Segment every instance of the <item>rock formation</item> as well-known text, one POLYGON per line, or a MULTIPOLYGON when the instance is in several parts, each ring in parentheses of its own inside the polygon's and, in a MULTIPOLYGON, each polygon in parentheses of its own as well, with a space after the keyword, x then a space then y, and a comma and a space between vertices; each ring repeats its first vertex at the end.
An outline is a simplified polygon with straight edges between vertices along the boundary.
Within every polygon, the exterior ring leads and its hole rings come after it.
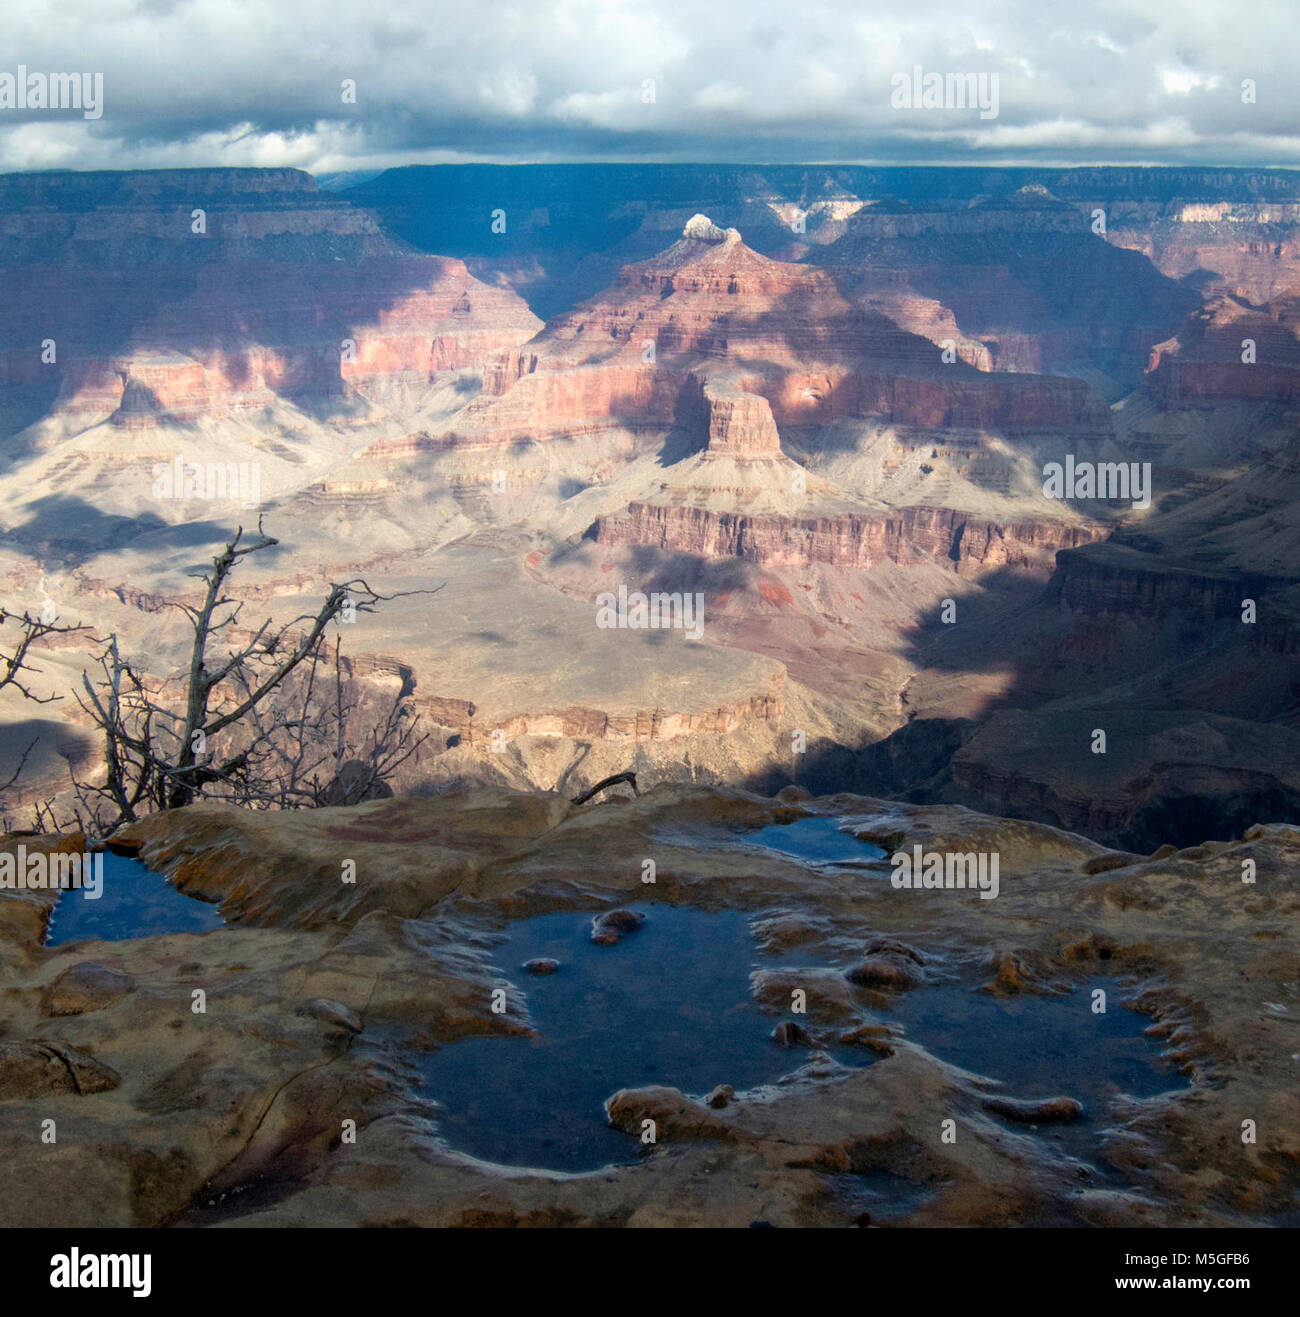
MULTIPOLYGON (((1251 827, 1242 839, 1149 856, 1117 852, 1047 826, 849 795, 789 804, 741 793, 659 786, 637 799, 575 808, 560 796, 493 790, 317 810, 276 818, 203 804, 145 820, 123 833, 182 889, 219 901, 230 924, 216 932, 42 948, 34 895, 0 891, 0 972, 7 1000, 7 1039, 0 1048, 1 1222, 35 1228, 232 1224, 251 1226, 852 1226, 869 1203, 873 1224, 921 1226, 1280 1226, 1293 1212, 1300 1152, 1287 986, 1295 972, 1281 930, 1299 914, 1289 873, 1300 859, 1295 828, 1251 827), (504 920, 543 912, 571 919, 576 940, 644 893, 628 855, 657 858, 660 909, 692 904, 746 911, 756 944, 750 1025, 787 1067, 781 1082, 755 1090, 722 1077, 707 1099, 611 1072, 606 1120, 628 1134, 625 1162, 579 1177, 491 1165, 460 1153, 416 1083, 420 1057, 476 1037, 528 1052, 532 996, 556 981, 492 959, 504 920), (1069 1075, 1048 1092, 1026 1091, 1009 1059, 985 1075, 951 1062, 951 1039, 897 1021, 936 994, 934 963, 974 1001, 1008 996, 1088 1021, 1092 987, 1107 984, 1109 1015, 1144 1022, 1151 1056, 1163 1055, 1168 1091, 1143 1098, 1105 1091, 1083 1122, 1069 1075), (883 868, 836 877, 745 840, 744 832, 801 816, 828 817, 885 847, 997 851, 1003 880, 997 900, 893 890, 883 868), (839 1063, 825 1049, 854 1038, 871 1064, 839 1063), (807 987, 808 1012, 785 1021, 791 984, 807 987), (38 1118, 57 1121, 57 1151, 30 1134, 38 1118), (357 861, 357 883, 338 882, 340 848, 357 861), (1062 1120, 1069 1144, 1030 1127, 1062 1120), (641 1152, 643 1120, 655 1120, 656 1144, 641 1152), (206 1014, 190 1012, 194 984, 207 992, 206 1014), (1243 1111, 1257 1124, 1256 1143, 1241 1142, 1243 1111), (793 944, 811 970, 775 959, 793 944), (357 1140, 339 1142, 342 1120, 356 1121, 357 1140), (1255 885, 1240 882, 1244 859, 1258 866, 1255 885), (504 984, 505 1014, 491 1005, 504 984)), ((640 945, 661 935, 652 916, 632 935, 640 945)), ((659 1043, 652 1030, 638 1040, 652 1067, 659 1043)))
MULTIPOLYGON (((511 216, 510 234, 484 235, 481 172, 401 170, 335 195, 296 171, 174 171, 0 178, 0 263, 11 298, 0 340, 0 416, 11 461, 0 474, 5 597, 38 608, 45 599, 119 637, 152 680, 172 681, 187 661, 173 603, 194 600, 192 571, 227 527, 263 508, 284 549, 248 586, 248 611, 294 617, 331 581, 366 573, 394 588, 444 582, 440 596, 393 601, 380 623, 350 632, 349 683, 368 715, 396 695, 432 732, 425 755, 405 769, 398 791, 473 781, 581 790, 624 769, 775 789, 791 775, 817 791, 846 786, 1006 809, 1098 828, 1118 843, 1162 820, 1179 842, 1203 826, 1180 798, 1154 732, 1134 754, 1133 810, 1113 809, 1108 781, 1070 800, 1053 786, 1055 746, 1033 738, 1041 762, 1010 775, 995 761, 1020 709, 1040 710, 1044 725, 1082 695, 1147 727, 1185 727, 1203 801, 1222 802, 1224 837, 1246 816, 1284 818, 1289 777, 1256 773, 1204 729, 1238 719, 1271 755, 1286 754, 1295 708, 1287 666, 1300 649, 1297 561, 1295 185, 1285 172, 1179 170, 983 171, 652 167, 489 172, 511 216), (700 640, 597 629, 595 599, 619 589, 698 593, 705 622, 700 640), (1042 467, 1066 459, 1151 463, 1150 508, 1046 498, 1042 467), (178 459, 259 474, 257 499, 159 496, 153 473, 178 459), (1107 197, 1105 233, 1094 230, 1096 197, 1107 197)), ((38 740, 10 818, 67 789, 67 756, 92 773, 101 749, 67 700, 37 718, 10 692, 0 692, 0 781, 34 737, 38 740)), ((42 695, 66 693, 93 655, 88 647, 42 651, 42 695)))
POLYGON ((275 399, 342 398, 351 390, 380 403, 427 386, 437 374, 475 366, 529 336, 539 324, 516 295, 472 279, 463 262, 421 255, 385 236, 372 215, 319 192, 310 176, 294 171, 196 170, 114 175, 27 175, 0 181, 9 204, 0 220, 0 266, 15 309, 0 333, 0 388, 11 395, 10 409, 54 391, 53 411, 83 426, 111 416, 115 425, 138 428, 263 407, 275 399), (43 360, 41 343, 53 342, 54 360, 43 360), (33 225, 54 208, 59 223, 33 225))

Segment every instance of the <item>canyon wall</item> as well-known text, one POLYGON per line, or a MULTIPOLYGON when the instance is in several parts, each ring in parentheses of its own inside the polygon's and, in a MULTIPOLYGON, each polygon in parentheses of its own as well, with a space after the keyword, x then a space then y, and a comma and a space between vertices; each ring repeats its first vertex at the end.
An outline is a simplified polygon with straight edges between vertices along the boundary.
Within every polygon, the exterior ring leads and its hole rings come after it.
POLYGON ((621 513, 598 519, 589 536, 601 545, 647 545, 670 552, 695 554, 707 558, 730 556, 767 566, 806 566, 813 563, 868 569, 885 560, 903 564, 935 558, 952 563, 955 570, 1009 566, 1045 570, 1058 547, 1082 545, 1105 535, 1103 528, 1048 520, 1001 524, 943 507, 914 506, 876 514, 854 513, 829 518, 761 517, 715 512, 706 508, 634 503, 621 513))
POLYGON ((266 406, 278 398, 342 398, 354 393, 381 399, 391 387, 419 388, 439 373, 474 368, 532 335, 541 324, 513 292, 474 280, 462 261, 423 255, 385 237, 373 215, 318 190, 312 177, 292 170, 196 170, 133 174, 31 175, 0 180, 0 275, 7 290, 8 312, 0 332, 0 389, 20 416, 64 415, 83 425, 109 418, 130 429, 266 406))

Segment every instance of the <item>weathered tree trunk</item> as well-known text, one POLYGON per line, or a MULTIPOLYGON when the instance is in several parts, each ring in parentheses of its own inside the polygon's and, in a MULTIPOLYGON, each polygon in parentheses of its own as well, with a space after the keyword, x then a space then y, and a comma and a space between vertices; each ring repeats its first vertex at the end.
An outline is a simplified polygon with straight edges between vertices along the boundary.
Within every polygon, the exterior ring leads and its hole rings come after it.
POLYGON ((611 786, 626 782, 631 785, 634 795, 639 795, 634 772, 628 771, 605 778, 580 796, 573 799, 571 803, 578 806, 589 800, 597 794, 611 786))

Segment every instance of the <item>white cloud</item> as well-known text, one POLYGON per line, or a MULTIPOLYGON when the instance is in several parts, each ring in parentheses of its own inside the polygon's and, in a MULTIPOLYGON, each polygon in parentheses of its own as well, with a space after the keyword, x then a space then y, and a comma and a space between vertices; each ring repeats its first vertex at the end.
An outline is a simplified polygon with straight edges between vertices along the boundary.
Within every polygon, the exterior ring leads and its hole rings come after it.
POLYGON ((537 78, 528 70, 506 69, 489 76, 481 77, 478 84, 479 99, 491 110, 514 116, 526 115, 534 110, 537 94, 537 78))
POLYGON ((732 82, 721 81, 709 84, 693 94, 692 103, 697 109, 714 110, 726 110, 735 109, 745 102, 748 96, 745 89, 732 82))
POLYGON ((1125 48, 1103 33, 1092 33, 1086 39, 1102 49, 1114 54, 1121 55, 1125 53, 1125 48))
POLYGON ((62 0, 58 6, 9 4, 0 18, 0 70, 103 71, 105 109, 101 121, 26 122, 17 111, 0 110, 0 168, 269 163, 333 170, 429 159, 684 158, 707 159, 902 159, 987 159, 996 153, 1086 161, 1147 157, 1261 164, 1296 162, 1300 117, 1300 29, 1284 1, 1257 0, 1247 21, 1230 21, 1220 0, 1181 0, 1178 6, 1150 7, 1133 0, 1078 0, 1065 11, 1018 0, 957 21, 925 12, 912 0, 876 0, 865 14, 859 0, 751 0, 744 8, 711 0, 520 0, 487 8, 443 0, 398 0, 321 10, 314 0, 62 0), (890 77, 919 63, 926 71, 999 73, 999 117, 932 111, 900 117, 889 108, 890 77), (1258 103, 1244 107, 1239 86, 1249 76, 1259 85, 1258 103), (356 79, 357 105, 341 103, 343 78, 356 79), (648 79, 656 85, 652 102, 641 93, 648 79))

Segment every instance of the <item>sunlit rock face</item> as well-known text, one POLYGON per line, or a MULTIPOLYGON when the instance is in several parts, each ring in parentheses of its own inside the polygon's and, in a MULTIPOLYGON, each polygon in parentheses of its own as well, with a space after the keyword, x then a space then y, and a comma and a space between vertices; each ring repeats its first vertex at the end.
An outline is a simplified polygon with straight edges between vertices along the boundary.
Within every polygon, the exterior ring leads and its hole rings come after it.
POLYGON ((710 381, 703 388, 704 399, 709 409, 709 420, 707 452, 717 454, 760 456, 774 454, 780 452, 780 438, 768 401, 762 395, 724 386, 710 381))
MULTIPOLYGON (((296 617, 329 580, 373 575, 388 587, 444 585, 438 596, 394 597, 377 625, 348 633, 348 687, 368 719, 397 697, 431 736, 394 782, 397 792, 490 782, 579 791, 620 770, 775 790, 786 783, 945 799, 1095 830, 1113 843, 1236 835, 1249 817, 1287 817, 1298 622, 1295 181, 1279 171, 1025 171, 579 166, 564 169, 397 171, 333 194, 292 169, 0 177, 0 260, 8 296, 0 338, 0 422, 10 460, 0 475, 6 595, 114 630, 150 680, 174 681, 189 659, 177 601, 195 602, 193 571, 258 504, 282 545, 249 579, 246 615, 296 617), (597 629, 596 599, 618 589, 702 596, 700 638, 597 629), (1048 497, 1043 467, 1067 460, 1151 463, 1150 507, 1048 497), (1135 733, 1094 758, 1087 738, 1107 714, 1085 711, 1058 736, 1022 736, 1019 711, 1057 729, 1058 707, 1084 698, 1135 733), (157 471, 257 471, 261 501, 213 497, 179 477, 160 495, 157 471), (1234 754, 1235 726, 1260 763, 1234 754), (498 205, 509 215, 508 233, 488 228, 498 205)), ((14 810, 68 791, 66 756, 91 773, 103 748, 66 692, 92 651, 70 638, 39 679, 53 696, 14 810)), ((0 697, 0 779, 31 740, 31 712, 11 691, 0 697)))
POLYGON ((382 402, 439 374, 474 367, 533 333, 540 324, 513 292, 480 284, 459 260, 424 256, 387 237, 372 214, 321 192, 311 177, 295 170, 234 170, 74 175, 30 175, 0 180, 7 204, 0 219, 0 255, 11 311, 0 334, 0 385, 19 397, 55 388, 54 413, 87 425, 110 416, 120 428, 148 428, 164 420, 187 422, 266 406, 277 399, 344 398, 353 393, 382 402), (55 361, 41 360, 44 340, 53 340, 55 361))
POLYGON ((736 229, 725 230, 696 215, 676 242, 648 260, 626 265, 605 292, 551 322, 534 340, 486 370, 483 400, 471 406, 453 434, 458 441, 507 443, 525 436, 544 438, 618 424, 644 428, 672 424, 696 380, 720 369, 747 374, 746 390, 766 396, 778 424, 813 426, 867 414, 888 416, 902 424, 1032 425, 1103 424, 1104 408, 1078 380, 992 377, 969 369, 964 360, 949 371, 931 342, 847 296, 829 269, 768 259, 748 247, 736 229))
POLYGON ((1102 528, 1062 527, 1058 521, 1001 524, 942 508, 907 508, 890 515, 849 513, 834 518, 758 517, 712 512, 705 508, 633 503, 625 512, 600 520, 592 531, 595 542, 612 546, 646 544, 669 552, 734 557, 764 565, 805 566, 814 563, 867 569, 886 561, 909 565, 932 558, 953 563, 958 570, 1008 566, 1050 571, 1056 551, 1102 538, 1102 528))

